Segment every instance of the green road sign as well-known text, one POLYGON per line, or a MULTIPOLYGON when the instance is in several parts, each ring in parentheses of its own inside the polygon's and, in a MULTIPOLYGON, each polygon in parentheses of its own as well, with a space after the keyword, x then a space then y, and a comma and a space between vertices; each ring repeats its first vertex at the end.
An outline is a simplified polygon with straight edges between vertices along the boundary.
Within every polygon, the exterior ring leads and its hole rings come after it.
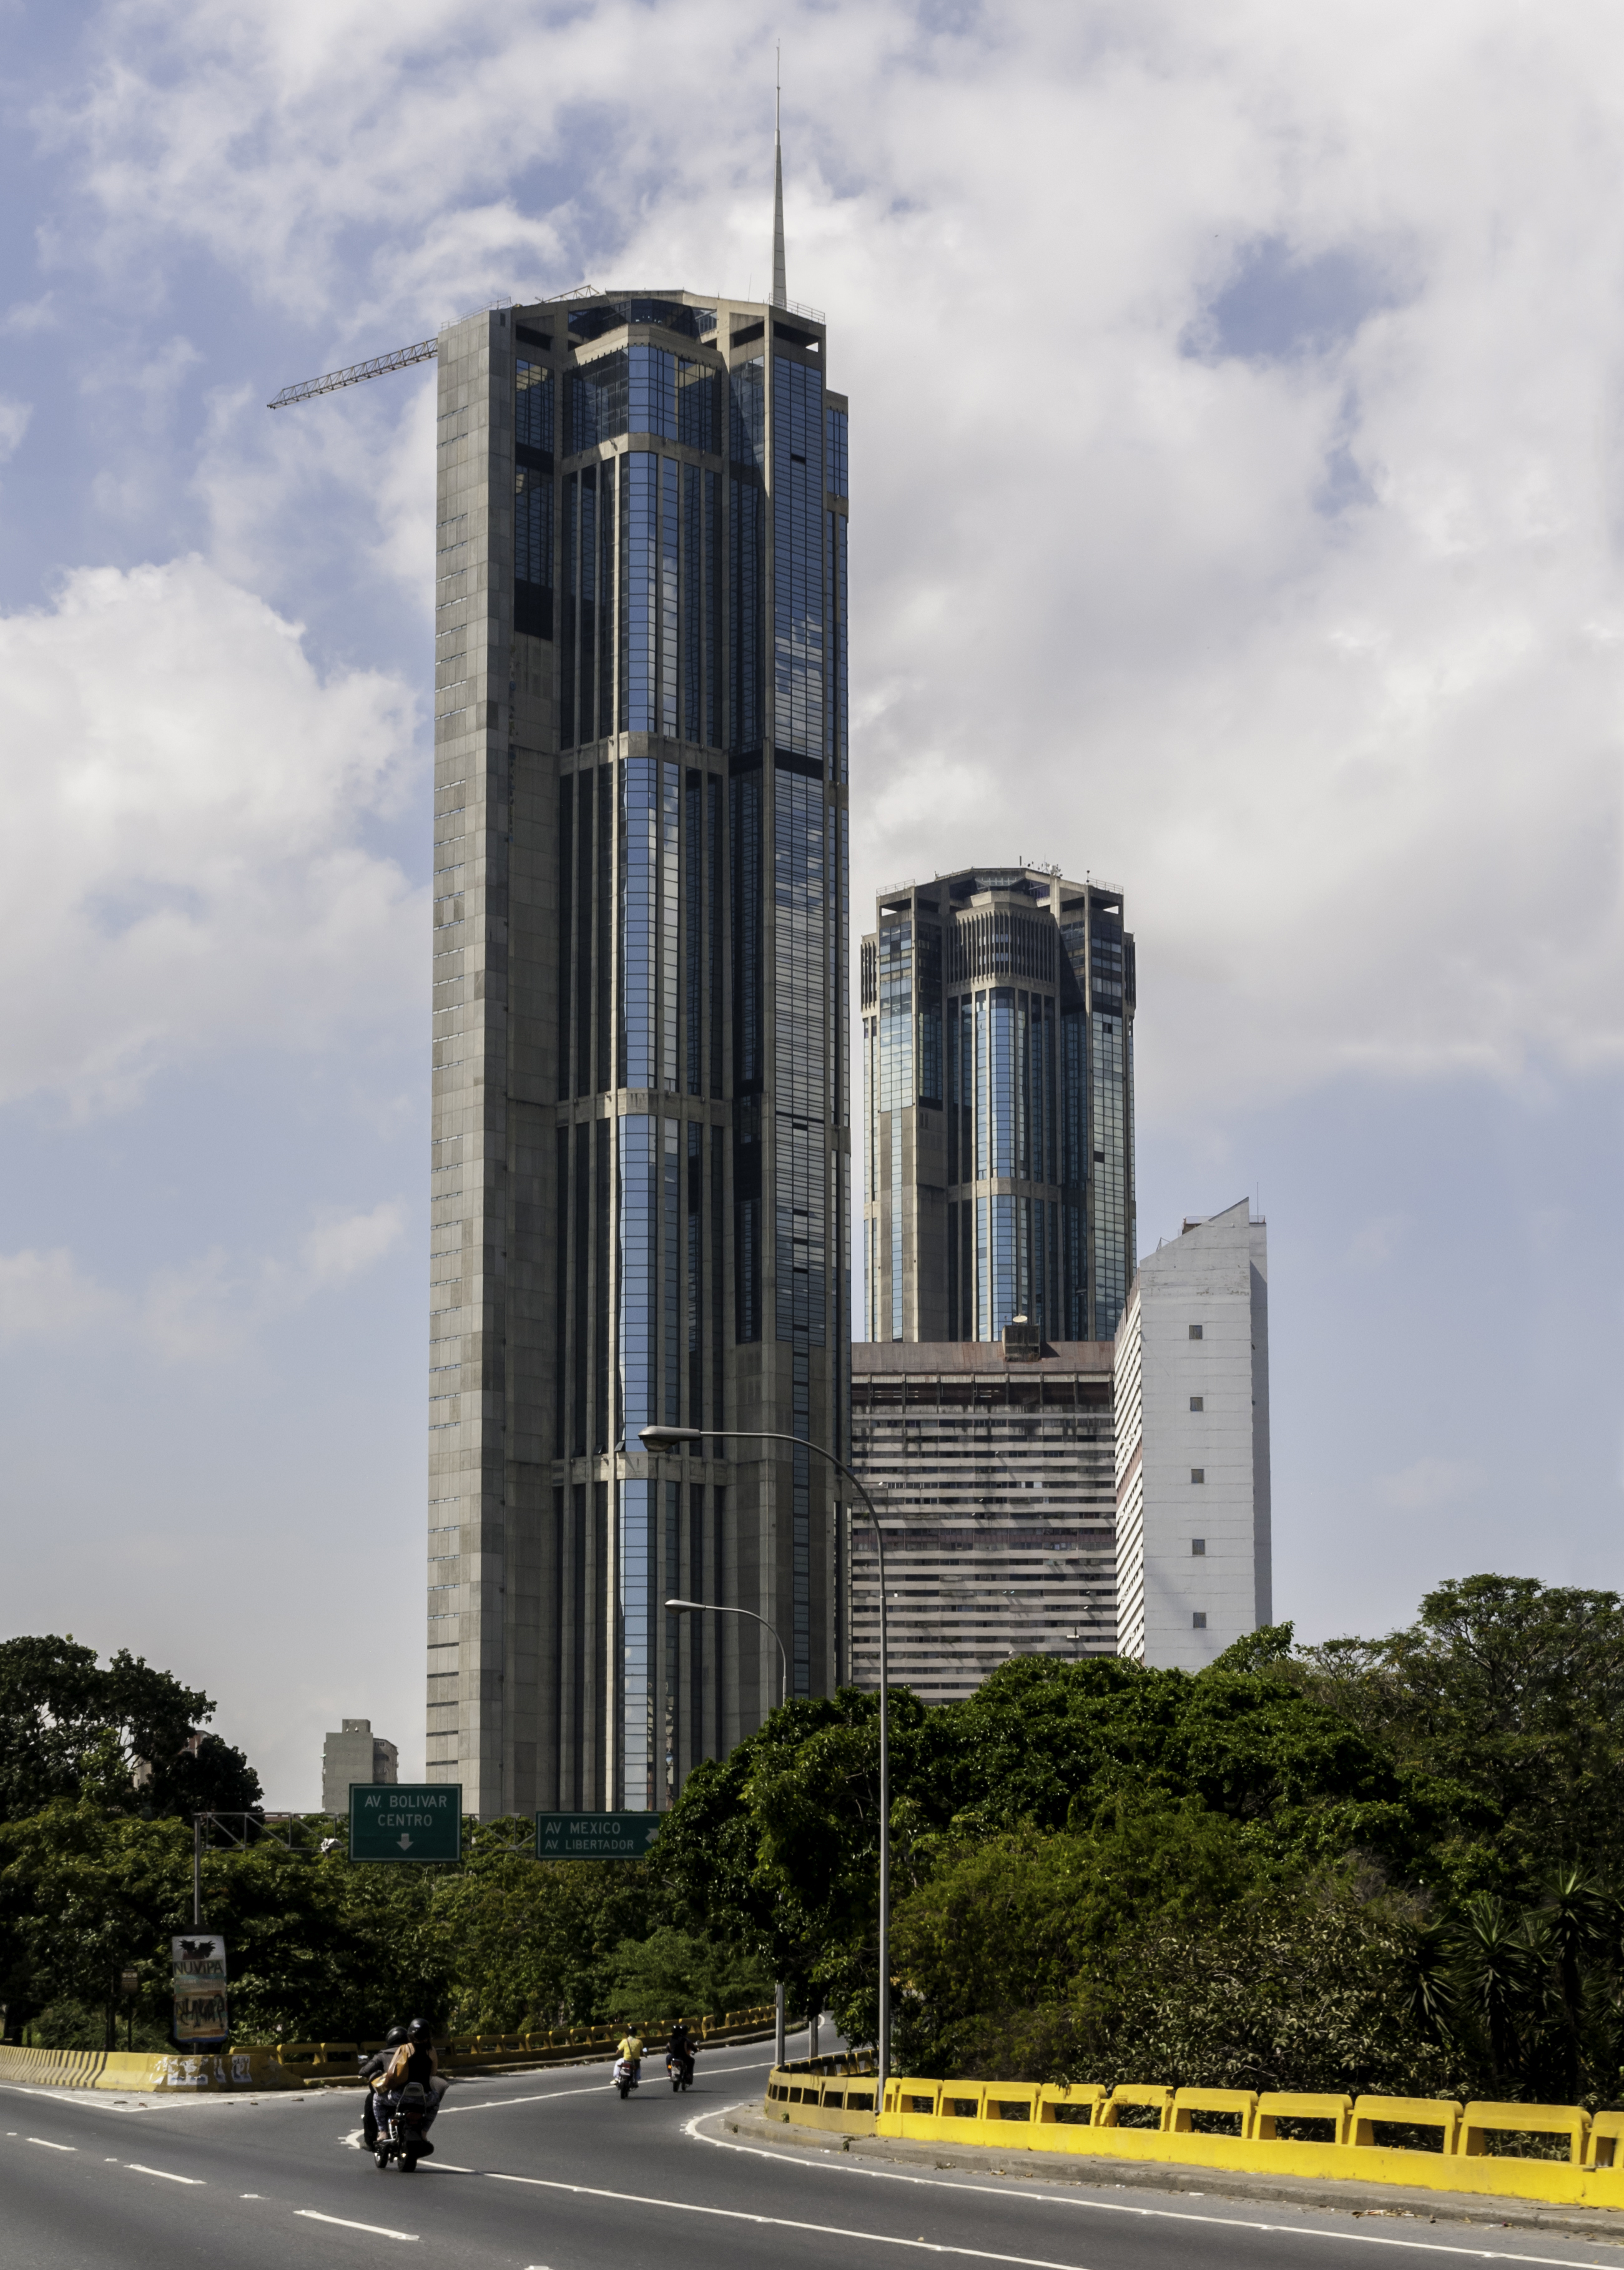
POLYGON ((536 1852, 538 1858, 568 1860, 641 1858, 651 1846, 664 1816, 655 1813, 537 1813, 536 1817, 536 1852))
POLYGON ((350 1858, 368 1861, 457 1861, 461 1859, 462 1784, 350 1785, 350 1858))

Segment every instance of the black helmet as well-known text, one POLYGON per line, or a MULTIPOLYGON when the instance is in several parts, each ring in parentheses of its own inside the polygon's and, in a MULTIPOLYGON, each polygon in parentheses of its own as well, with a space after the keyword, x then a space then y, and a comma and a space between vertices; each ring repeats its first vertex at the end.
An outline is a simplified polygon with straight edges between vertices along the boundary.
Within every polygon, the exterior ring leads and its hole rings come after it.
POLYGON ((405 2027, 397 2024, 389 2029, 384 2038, 384 2047, 397 2047, 405 2043, 408 2038, 408 2030, 405 2027))
POLYGON ((418 2017, 411 2021, 405 2034, 405 2038, 414 2040, 430 2036, 432 2033, 431 2023, 426 2019, 418 2017))

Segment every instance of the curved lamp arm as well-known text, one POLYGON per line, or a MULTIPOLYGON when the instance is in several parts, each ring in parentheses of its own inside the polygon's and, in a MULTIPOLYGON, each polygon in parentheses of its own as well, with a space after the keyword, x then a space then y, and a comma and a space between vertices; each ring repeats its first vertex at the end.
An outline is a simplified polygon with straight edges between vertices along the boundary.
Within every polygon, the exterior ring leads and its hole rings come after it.
POLYGON ((782 1642, 775 1628, 763 1617, 745 1608, 721 1604, 673 1599, 665 1600, 664 1606, 668 1612, 719 1613, 738 1614, 756 1621, 769 1633, 777 1646, 781 1660, 781 1707, 787 1700, 788 1661, 782 1642))

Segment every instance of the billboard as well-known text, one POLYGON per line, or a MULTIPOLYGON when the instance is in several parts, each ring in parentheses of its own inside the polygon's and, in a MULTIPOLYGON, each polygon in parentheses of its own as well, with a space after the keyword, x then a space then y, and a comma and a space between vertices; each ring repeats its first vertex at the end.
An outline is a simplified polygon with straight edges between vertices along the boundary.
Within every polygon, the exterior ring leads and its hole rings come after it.
POLYGON ((196 1932, 172 1938, 174 1976, 174 2036, 178 2044, 222 2044, 229 2036, 226 1950, 224 1937, 196 1932))

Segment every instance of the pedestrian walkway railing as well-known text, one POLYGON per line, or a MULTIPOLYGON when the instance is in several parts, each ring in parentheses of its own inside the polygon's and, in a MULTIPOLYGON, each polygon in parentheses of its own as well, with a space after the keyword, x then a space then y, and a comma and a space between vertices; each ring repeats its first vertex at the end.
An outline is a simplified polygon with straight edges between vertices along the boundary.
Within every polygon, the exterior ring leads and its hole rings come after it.
POLYGON ((892 2077, 879 2105, 871 2067, 864 2077, 857 2059, 823 2059, 773 2070, 762 2107, 768 2118, 827 2132, 1017 2151, 1040 2151, 1325 2179, 1368 2181, 1583 2206, 1624 2207, 1624 2111, 1588 2112, 1568 2106, 1133 2085, 1054 2084, 892 2077))

